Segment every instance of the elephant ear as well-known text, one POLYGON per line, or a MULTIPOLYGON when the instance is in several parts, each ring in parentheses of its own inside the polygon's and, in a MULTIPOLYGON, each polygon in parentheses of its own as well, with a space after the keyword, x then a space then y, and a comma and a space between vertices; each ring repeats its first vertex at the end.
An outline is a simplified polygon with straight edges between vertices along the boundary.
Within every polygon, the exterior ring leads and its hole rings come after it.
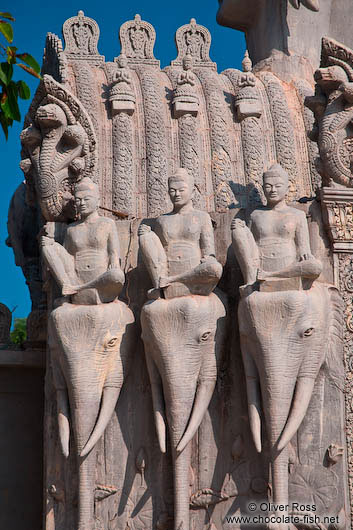
POLYGON ((344 366, 343 340, 344 318, 344 302, 337 288, 329 285, 328 290, 330 304, 329 327, 329 334, 326 355, 324 365, 324 371, 330 380, 339 390, 344 391, 344 379, 345 375, 344 366))

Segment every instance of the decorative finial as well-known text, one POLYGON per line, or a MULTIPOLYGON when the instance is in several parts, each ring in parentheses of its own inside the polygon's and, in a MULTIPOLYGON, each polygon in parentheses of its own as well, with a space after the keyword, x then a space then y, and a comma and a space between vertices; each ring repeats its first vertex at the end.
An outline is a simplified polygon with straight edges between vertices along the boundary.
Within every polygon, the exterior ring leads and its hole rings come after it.
POLYGON ((141 20, 141 18, 140 14, 135 14, 134 20, 137 22, 140 22, 141 20))
POLYGON ((252 70, 252 62, 249 56, 248 50, 246 50, 244 56, 242 63, 242 66, 243 72, 251 72, 252 70))
POLYGON ((84 15, 84 11, 83 10, 79 10, 78 13, 78 15, 76 16, 83 17, 84 15))

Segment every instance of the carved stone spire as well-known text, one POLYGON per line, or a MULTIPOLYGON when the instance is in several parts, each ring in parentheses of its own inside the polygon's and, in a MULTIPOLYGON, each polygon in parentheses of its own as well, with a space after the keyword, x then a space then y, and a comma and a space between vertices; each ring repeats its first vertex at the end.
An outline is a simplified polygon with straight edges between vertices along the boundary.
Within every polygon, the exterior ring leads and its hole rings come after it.
POLYGON ((191 55, 195 67, 205 66, 210 67, 216 70, 217 65, 211 61, 209 54, 211 42, 211 36, 209 31, 207 28, 196 23, 196 19, 192 18, 189 24, 183 25, 176 31, 175 38, 178 54, 177 58, 171 62, 171 66, 182 66, 183 60, 186 55, 187 54, 191 55))
MULTIPOLYGON (((120 28, 119 35, 121 46, 121 54, 123 54, 127 57, 129 65, 142 64, 159 67, 159 61, 154 57, 153 50, 156 38, 155 28, 149 23, 142 20, 140 15, 136 14, 133 20, 125 22, 120 28)), ((113 59, 117 62, 118 58, 113 59)))
POLYGON ((92 19, 85 16, 83 11, 80 10, 77 15, 65 21, 63 25, 63 33, 66 47, 64 51, 68 59, 75 60, 83 60, 88 61, 94 64, 104 62, 104 56, 100 55, 97 47, 100 31, 97 23, 92 19))

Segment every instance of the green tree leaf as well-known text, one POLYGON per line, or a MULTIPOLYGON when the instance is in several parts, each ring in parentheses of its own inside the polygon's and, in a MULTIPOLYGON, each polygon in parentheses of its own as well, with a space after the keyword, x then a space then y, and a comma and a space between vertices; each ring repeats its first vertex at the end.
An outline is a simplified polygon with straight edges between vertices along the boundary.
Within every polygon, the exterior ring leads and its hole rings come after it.
POLYGON ((20 59, 26 64, 29 66, 38 74, 40 73, 40 66, 36 60, 30 54, 26 53, 21 53, 23 54, 17 54, 16 57, 20 59))
POLYGON ((6 19, 13 21, 15 21, 15 18, 8 12, 0 12, 0 16, 6 19))
POLYGON ((7 63, 8 62, 4 62, 0 63, 0 78, 1 82, 7 85, 9 84, 12 78, 13 73, 13 69, 12 65, 7 63))
POLYGON ((7 61, 9 64, 13 64, 16 63, 16 55, 17 47, 13 46, 8 46, 6 49, 7 57, 7 61))
POLYGON ((11 43, 13 40, 13 30, 12 26, 8 23, 2 20, 0 20, 0 31, 4 36, 9 43, 11 43))
POLYGON ((20 98, 25 100, 30 98, 30 90, 28 86, 23 80, 17 82, 18 92, 20 98))
POLYGON ((11 115, 9 117, 16 121, 20 121, 21 117, 18 104, 18 88, 17 83, 11 81, 7 88, 9 107, 10 105, 10 111, 11 115))
POLYGON ((0 123, 4 133, 6 140, 8 139, 8 123, 2 110, 0 110, 0 123))
POLYGON ((16 63, 16 64, 28 73, 39 79, 42 79, 41 75, 34 70, 28 66, 21 63, 16 63))
POLYGON ((15 318, 13 331, 10 334, 10 336, 12 343, 17 344, 22 344, 26 339, 26 318, 15 318))

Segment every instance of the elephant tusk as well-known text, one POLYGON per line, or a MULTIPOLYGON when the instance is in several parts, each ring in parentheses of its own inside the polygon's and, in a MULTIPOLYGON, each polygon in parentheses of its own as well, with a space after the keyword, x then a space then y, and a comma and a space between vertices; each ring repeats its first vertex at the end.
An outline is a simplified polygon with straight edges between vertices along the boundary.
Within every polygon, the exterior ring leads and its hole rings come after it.
POLYGON ((58 418, 59 438, 62 452, 65 458, 68 458, 69 454, 69 440, 70 436, 69 413, 69 409, 68 398, 66 390, 57 390, 57 408, 58 418))
POLYGON ((155 422, 158 440, 159 442, 160 450, 162 453, 166 453, 166 426, 164 418, 161 412, 157 410, 156 412, 155 410, 155 422))
POLYGON ((308 9, 312 11, 318 12, 319 10, 319 0, 300 0, 303 5, 308 9))
POLYGON ((103 434, 110 420, 115 408, 120 392, 121 388, 113 387, 105 387, 103 390, 101 407, 97 421, 93 431, 89 439, 83 449, 80 455, 81 457, 85 457, 93 448, 103 434))
POLYGON ((302 377, 297 380, 294 397, 291 410, 284 429, 278 443, 278 451, 282 451, 290 441, 298 429, 305 415, 310 402, 315 382, 315 379, 307 377, 302 377))
POLYGON ((177 447, 177 453, 181 453, 192 439, 200 425, 203 418, 207 410, 212 397, 215 386, 216 381, 212 379, 212 380, 202 380, 198 386, 195 399, 194 404, 189 422, 186 430, 184 434, 177 447))
POLYGON ((262 449, 261 434, 261 420, 258 408, 255 404, 251 404, 248 408, 249 412, 249 417, 250 427, 255 447, 258 453, 261 453, 262 449))

